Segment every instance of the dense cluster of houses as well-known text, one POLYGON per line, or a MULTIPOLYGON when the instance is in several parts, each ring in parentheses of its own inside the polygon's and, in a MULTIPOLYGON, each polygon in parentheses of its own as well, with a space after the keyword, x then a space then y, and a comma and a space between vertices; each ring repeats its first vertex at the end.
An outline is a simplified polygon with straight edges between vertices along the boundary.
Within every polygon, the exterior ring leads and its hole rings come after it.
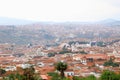
POLYGON ((93 46, 88 45, 84 44, 78 44, 78 43, 70 45, 67 43, 63 43, 60 45, 56 47, 48 47, 46 48, 42 46, 40 46, 26 47, 22 46, 14 48, 13 46, 10 46, 10 44, 0 45, 0 68, 4 69, 6 71, 15 71, 19 68, 27 68, 33 65, 35 69, 35 72, 40 74, 40 76, 46 79, 46 80, 50 78, 47 74, 49 72, 56 72, 56 70, 54 66, 55 63, 61 61, 65 62, 68 64, 68 68, 65 72, 65 75, 68 76, 84 76, 93 75, 99 78, 103 70, 108 69, 114 71, 118 73, 120 72, 120 67, 104 66, 104 63, 112 58, 114 62, 120 64, 120 42, 118 42, 111 45, 109 45, 105 47, 93 46), (71 52, 68 53, 60 54, 58 53, 63 50, 63 47, 71 52), (49 57, 48 54, 50 54, 53 53, 56 55, 49 57), (81 53, 84 51, 86 53, 81 53), (17 52, 18 51, 20 52, 17 52))

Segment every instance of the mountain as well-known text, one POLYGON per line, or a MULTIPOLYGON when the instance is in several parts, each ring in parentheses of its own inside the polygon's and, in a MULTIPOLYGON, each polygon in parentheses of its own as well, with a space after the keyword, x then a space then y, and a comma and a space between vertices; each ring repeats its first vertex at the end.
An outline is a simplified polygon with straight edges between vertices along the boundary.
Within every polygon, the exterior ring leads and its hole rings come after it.
POLYGON ((24 44, 30 44, 28 43, 39 44, 52 45, 56 44, 55 45, 65 41, 83 40, 85 39, 87 40, 91 40, 95 41, 97 39, 109 39, 109 38, 113 39, 120 38, 120 21, 116 20, 109 20, 111 19, 100 21, 101 22, 91 23, 71 22, 38 22, 22 20, 17 19, 5 18, 0 18, 0 24, 3 24, 1 25, 0 26, 0 43, 7 43, 24 44), (22 25, 23 24, 25 25, 22 25))
POLYGON ((12 18, 4 17, 0 17, 0 25, 24 25, 37 23, 46 24, 54 24, 58 23, 56 24, 61 23, 65 23, 63 24, 67 23, 65 24, 72 24, 70 23, 75 24, 103 24, 106 25, 104 24, 109 25, 120 25, 120 21, 119 20, 109 19, 102 20, 94 23, 95 22, 78 22, 80 21, 74 22, 42 22, 27 20, 20 19, 12 18))
POLYGON ((12 18, 2 17, 0 17, 0 25, 23 25, 35 23, 35 21, 25 20, 12 18))
POLYGON ((120 25, 120 20, 110 19, 107 19, 97 22, 99 24, 110 25, 108 26, 115 25, 113 26, 117 25, 120 25))

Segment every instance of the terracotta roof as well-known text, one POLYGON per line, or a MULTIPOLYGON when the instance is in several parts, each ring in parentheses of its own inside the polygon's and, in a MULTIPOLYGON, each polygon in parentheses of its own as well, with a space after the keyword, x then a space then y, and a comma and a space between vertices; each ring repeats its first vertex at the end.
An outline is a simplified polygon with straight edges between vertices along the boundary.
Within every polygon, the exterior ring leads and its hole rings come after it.
POLYGON ((99 59, 99 58, 103 59, 107 59, 109 57, 105 54, 77 54, 79 55, 75 55, 74 57, 85 58, 85 57, 88 58, 99 59))

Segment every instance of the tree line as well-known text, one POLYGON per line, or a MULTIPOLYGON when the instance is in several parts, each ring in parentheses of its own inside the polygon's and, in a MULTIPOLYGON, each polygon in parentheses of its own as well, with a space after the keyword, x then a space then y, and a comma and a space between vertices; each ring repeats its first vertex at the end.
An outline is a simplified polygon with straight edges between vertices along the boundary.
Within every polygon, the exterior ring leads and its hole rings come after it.
MULTIPOLYGON (((49 72, 48 75, 51 76, 51 80, 120 80, 120 74, 116 74, 115 72, 107 70, 104 70, 100 77, 98 78, 97 78, 93 75, 88 76, 84 77, 73 76, 72 78, 66 77, 64 73, 65 71, 65 69, 66 71, 68 67, 67 63, 63 62, 59 62, 55 64, 55 67, 56 71, 54 72, 49 72)), ((34 67, 32 65, 31 67, 23 69, 23 73, 21 74, 19 73, 11 74, 7 76, 3 77, 3 80, 42 80, 40 76, 39 75, 41 74, 36 74, 35 71, 34 67)), ((1 69, 0 70, 0 75, 5 74, 5 71, 1 69)))

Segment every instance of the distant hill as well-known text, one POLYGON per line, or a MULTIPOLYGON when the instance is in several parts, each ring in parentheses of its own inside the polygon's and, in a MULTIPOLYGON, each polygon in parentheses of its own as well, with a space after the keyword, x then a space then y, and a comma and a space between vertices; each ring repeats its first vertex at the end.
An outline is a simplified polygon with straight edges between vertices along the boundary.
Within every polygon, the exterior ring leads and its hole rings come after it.
POLYGON ((65 41, 78 40, 84 40, 84 39, 92 41, 90 40, 92 40, 101 39, 99 40, 105 39, 109 39, 109 38, 113 39, 120 38, 120 21, 112 20, 104 20, 100 22, 93 23, 89 23, 73 22, 39 22, 35 23, 31 21, 22 20, 8 19, 3 18, 5 19, 0 18, 3 20, 0 20, 0 24, 2 24, 4 25, 0 25, 0 43, 8 43, 25 44, 30 44, 28 43, 39 44, 52 45, 56 44, 55 45, 65 41), (4 23, 4 24, 2 23, 3 21, 4 23), (19 24, 21 25, 16 25, 19 24))
POLYGON ((120 25, 120 20, 110 19, 107 19, 103 20, 96 23, 107 25, 111 26, 112 25, 120 25))
POLYGON ((34 24, 38 23, 39 24, 50 24, 48 25, 57 24, 61 24, 59 23, 66 24, 102 24, 106 25, 104 24, 109 25, 120 25, 120 21, 119 20, 111 19, 102 20, 94 23, 95 22, 78 22, 80 21, 74 22, 68 22, 70 21, 66 22, 42 22, 27 20, 19 19, 4 17, 0 17, 0 25, 23 25, 34 24))
POLYGON ((0 25, 23 25, 35 23, 35 21, 25 20, 12 18, 2 17, 0 17, 0 25))

